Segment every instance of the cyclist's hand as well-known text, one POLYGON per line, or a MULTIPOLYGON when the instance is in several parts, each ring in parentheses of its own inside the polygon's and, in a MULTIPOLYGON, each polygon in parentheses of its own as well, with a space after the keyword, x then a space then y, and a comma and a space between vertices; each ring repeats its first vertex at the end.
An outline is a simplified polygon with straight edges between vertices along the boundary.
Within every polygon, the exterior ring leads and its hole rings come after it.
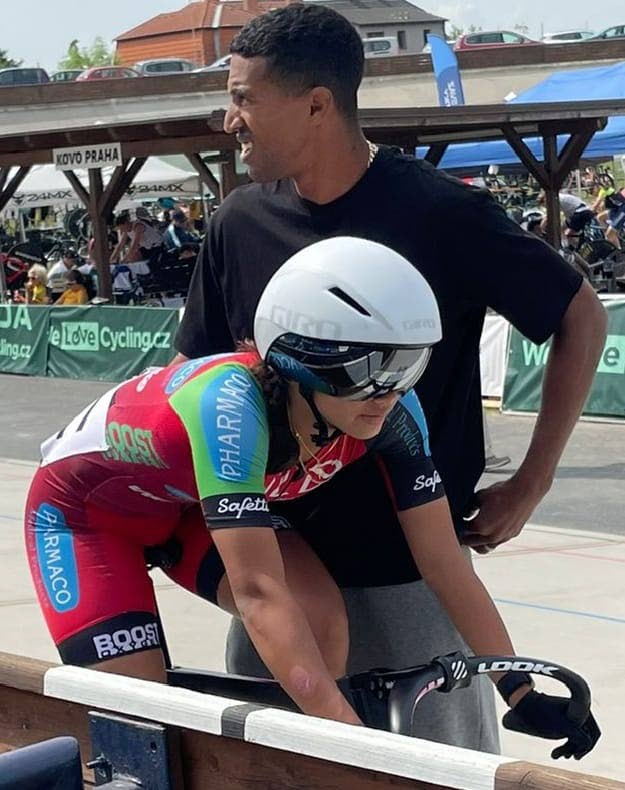
POLYGON ((467 523, 467 528, 461 539, 462 543, 473 548, 479 553, 485 553, 499 545, 510 540, 519 534, 542 498, 535 491, 530 491, 513 477, 506 481, 497 483, 476 492, 476 496, 480 510, 476 518, 467 523))
POLYGON ((522 697, 515 707, 504 715, 502 722, 507 729, 547 739, 556 739, 567 738, 567 742, 552 751, 551 755, 554 760, 560 757, 580 759, 593 749, 601 734, 598 726, 591 712, 582 725, 574 723, 566 716, 569 698, 548 695, 534 691, 530 691, 522 697))

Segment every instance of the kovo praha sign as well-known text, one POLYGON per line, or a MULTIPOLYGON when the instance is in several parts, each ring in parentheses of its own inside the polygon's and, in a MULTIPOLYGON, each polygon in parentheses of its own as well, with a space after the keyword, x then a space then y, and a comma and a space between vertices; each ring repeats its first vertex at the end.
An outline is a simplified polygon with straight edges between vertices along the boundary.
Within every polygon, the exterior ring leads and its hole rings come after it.
POLYGON ((108 325, 90 321, 61 321, 59 325, 55 325, 50 328, 49 339, 50 344, 64 351, 77 352, 95 352, 106 351, 114 353, 120 350, 135 350, 146 352, 152 349, 170 349, 172 345, 172 331, 137 330, 132 326, 117 328, 108 325))
POLYGON ((120 143, 105 143, 107 144, 56 149, 53 150, 53 160, 57 170, 67 171, 77 169, 94 169, 112 166, 118 166, 122 164, 122 152, 120 143))

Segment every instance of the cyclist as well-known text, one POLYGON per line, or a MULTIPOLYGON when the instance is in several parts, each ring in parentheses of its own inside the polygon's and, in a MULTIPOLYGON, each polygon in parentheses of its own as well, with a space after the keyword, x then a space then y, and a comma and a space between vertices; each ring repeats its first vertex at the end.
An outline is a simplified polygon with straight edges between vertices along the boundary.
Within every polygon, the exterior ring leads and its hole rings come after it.
MULTIPOLYGON (((412 388, 426 367, 432 345, 442 338, 438 308, 429 284, 403 256, 375 242, 343 237, 320 241, 296 253, 275 273, 262 295, 254 318, 255 347, 149 371, 113 388, 42 445, 42 463, 33 480, 26 508, 26 541, 31 570, 45 619, 64 662, 157 680, 165 678, 158 619, 143 550, 171 542, 165 572, 179 584, 241 618, 266 665, 304 713, 355 723, 359 720, 333 681, 345 672, 348 644, 347 624, 341 594, 322 564, 300 537, 270 511, 270 503, 302 496, 369 451, 377 453, 415 562, 474 652, 485 654, 513 654, 512 644, 494 605, 457 542, 441 481, 430 456, 425 418, 412 388)), ((531 695, 528 677, 507 674, 499 680, 500 691, 513 705, 531 695)), ((552 703, 531 703, 541 722, 552 703)))

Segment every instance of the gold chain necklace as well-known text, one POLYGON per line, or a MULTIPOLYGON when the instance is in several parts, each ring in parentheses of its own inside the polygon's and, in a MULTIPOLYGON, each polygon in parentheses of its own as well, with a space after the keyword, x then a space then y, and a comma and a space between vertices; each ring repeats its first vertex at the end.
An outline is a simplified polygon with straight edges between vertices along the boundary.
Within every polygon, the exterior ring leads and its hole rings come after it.
POLYGON ((367 169, 370 167, 375 158, 377 154, 379 149, 378 145, 368 140, 366 140, 368 147, 369 152, 368 157, 367 169))
POLYGON ((306 443, 301 435, 293 425, 289 404, 287 404, 287 416, 290 429, 298 444, 298 462, 304 475, 308 474, 306 467, 301 458, 301 449, 303 448, 317 464, 321 464, 320 460, 312 450, 306 443))

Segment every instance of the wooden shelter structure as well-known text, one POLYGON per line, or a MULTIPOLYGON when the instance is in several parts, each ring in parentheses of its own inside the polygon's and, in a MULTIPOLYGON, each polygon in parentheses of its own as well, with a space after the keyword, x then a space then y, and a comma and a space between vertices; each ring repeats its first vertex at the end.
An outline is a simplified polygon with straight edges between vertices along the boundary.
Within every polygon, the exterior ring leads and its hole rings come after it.
MULTIPOLYGON (((8 203, 33 165, 53 162, 54 149, 117 142, 122 146, 122 162, 105 187, 100 170, 89 169, 89 185, 85 187, 74 172, 66 171, 66 177, 90 213, 95 241, 95 253, 103 296, 111 296, 106 220, 149 155, 184 154, 210 192, 223 197, 237 185, 235 162, 236 139, 223 132, 223 119, 230 99, 224 89, 225 74, 189 74, 155 79, 56 84, 2 90, 0 94, 0 211, 8 203), (215 179, 206 161, 220 166, 220 179, 215 179)), ((410 153, 418 145, 430 147, 426 158, 436 166, 450 143, 505 138, 547 194, 548 238, 557 246, 560 236, 558 191, 597 130, 603 129, 609 116, 625 115, 625 100, 598 101, 523 105, 475 105, 447 108, 436 107, 365 109, 359 115, 366 136, 376 143, 399 146, 410 153), (522 138, 530 136, 543 138, 544 161, 537 160, 522 138), (570 135, 567 144, 558 152, 557 135, 570 135)))

